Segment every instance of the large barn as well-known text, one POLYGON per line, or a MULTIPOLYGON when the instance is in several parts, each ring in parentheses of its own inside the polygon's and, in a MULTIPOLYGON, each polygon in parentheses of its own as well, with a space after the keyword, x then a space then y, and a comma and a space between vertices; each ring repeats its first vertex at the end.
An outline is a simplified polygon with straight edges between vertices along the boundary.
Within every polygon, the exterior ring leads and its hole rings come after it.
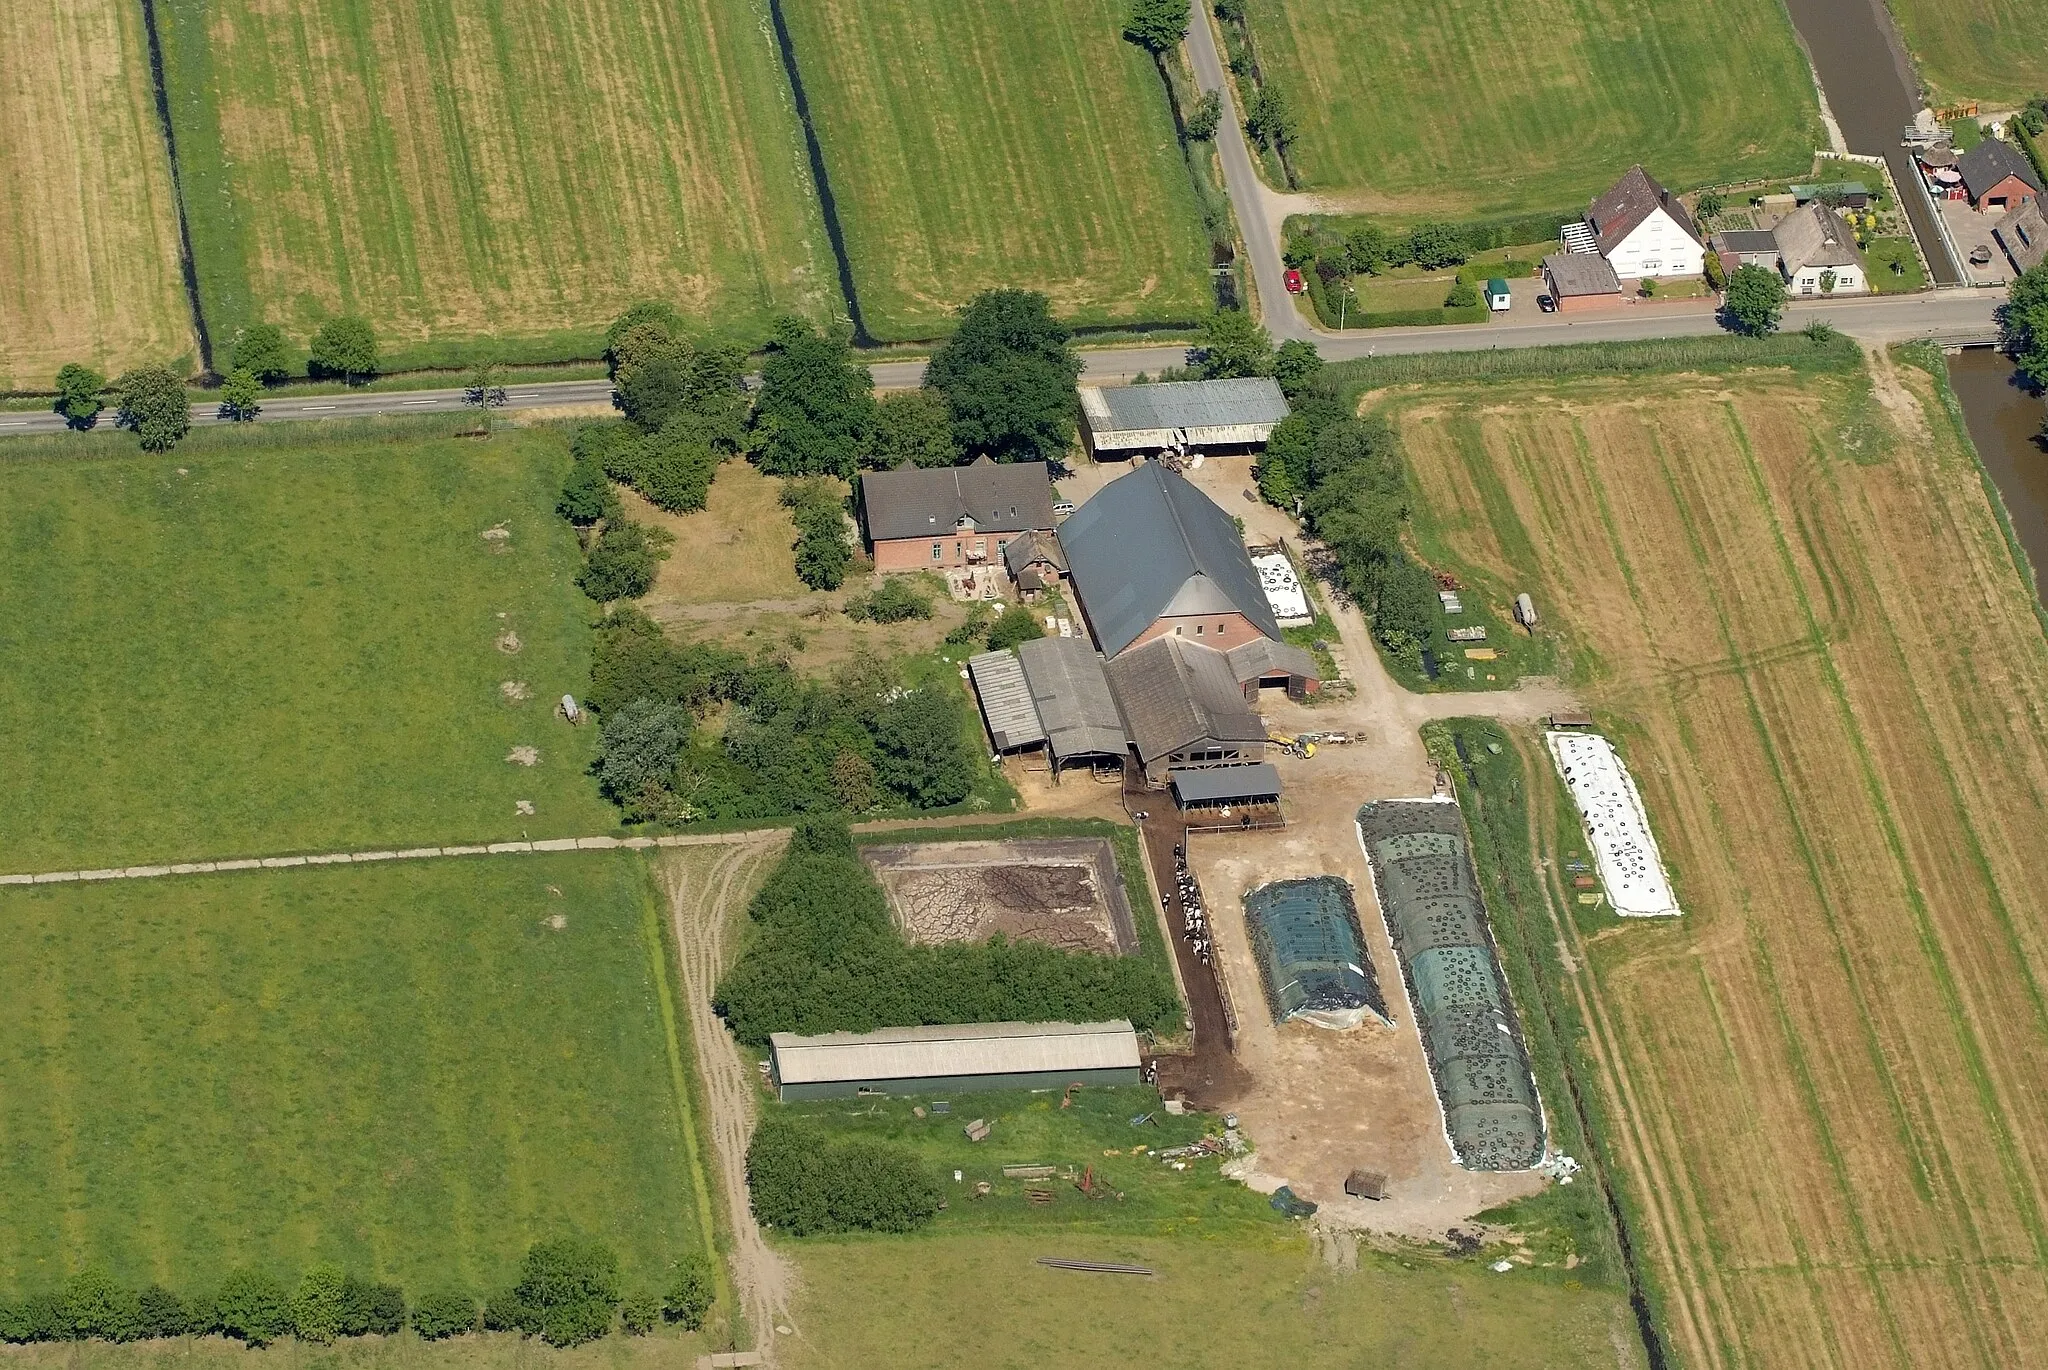
POLYGON ((997 1089, 1058 1089, 1070 1084, 1128 1085, 1140 1082, 1141 1057, 1134 1029, 1128 1020, 1090 1023, 1016 1022, 889 1028, 866 1033, 835 1033, 812 1036, 783 1033, 771 1034, 771 1076, 783 1100, 855 1096, 862 1094, 944 1094, 997 1089))
POLYGON ((1081 386, 1079 392, 1085 423, 1084 434, 1089 450, 1099 458, 1123 458, 1144 452, 1250 450, 1264 444, 1290 409, 1277 383, 1269 378, 1240 378, 1115 387, 1081 386))

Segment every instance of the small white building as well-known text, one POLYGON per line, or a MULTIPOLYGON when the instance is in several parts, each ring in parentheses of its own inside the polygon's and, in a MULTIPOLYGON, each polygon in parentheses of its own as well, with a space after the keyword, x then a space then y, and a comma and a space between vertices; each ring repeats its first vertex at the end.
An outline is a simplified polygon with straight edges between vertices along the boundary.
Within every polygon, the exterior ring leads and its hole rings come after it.
POLYGON ((1674 196, 1651 177, 1640 164, 1635 166, 1591 204, 1584 219, 1593 244, 1621 280, 1694 277, 1703 273, 1705 248, 1687 211, 1674 196))

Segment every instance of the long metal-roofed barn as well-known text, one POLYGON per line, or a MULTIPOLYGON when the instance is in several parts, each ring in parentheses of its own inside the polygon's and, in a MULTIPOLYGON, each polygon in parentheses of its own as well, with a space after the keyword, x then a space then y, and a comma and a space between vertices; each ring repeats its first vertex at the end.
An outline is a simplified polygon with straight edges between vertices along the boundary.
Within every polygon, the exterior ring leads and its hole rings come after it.
POLYGON ((784 1100, 853 1096, 864 1093, 926 1094, 998 1089, 1060 1088, 1070 1083, 1122 1085, 1139 1083, 1141 1062, 1136 1033, 1128 1020, 1086 1023, 1018 1022, 888 1028, 866 1033, 836 1033, 808 1036, 780 1032, 770 1035, 771 1077, 784 1100))
POLYGON ((992 742, 999 753, 1033 747, 1046 741, 1046 734, 1017 656, 1008 650, 979 653, 968 660, 970 677, 992 742))
POLYGON ((1470 857, 1462 812, 1449 800, 1393 800, 1365 804, 1357 814, 1359 831, 1444 1113, 1447 1134, 1459 1163, 1473 1170, 1519 1170, 1536 1165, 1546 1151, 1543 1119, 1518 1020, 1507 994, 1470 857))
POLYGON ((1128 741, 1101 657, 1083 638, 1042 638, 1021 643, 1016 650, 1021 672, 1043 729, 1055 777, 1062 766, 1077 760, 1113 759, 1121 762, 1128 752, 1128 741))
POLYGON ((1268 1004, 1276 1023, 1298 1018, 1326 1027, 1342 1029, 1359 1026, 1368 1015, 1390 1024, 1386 1004, 1363 941, 1350 884, 1332 876, 1273 882, 1246 893, 1244 900, 1247 921, 1268 1004))
POLYGON ((1089 448, 1094 452, 1107 455, 1214 447, 1247 447, 1264 443, 1289 410, 1278 383, 1269 378, 1242 378, 1114 387, 1079 386, 1089 448))

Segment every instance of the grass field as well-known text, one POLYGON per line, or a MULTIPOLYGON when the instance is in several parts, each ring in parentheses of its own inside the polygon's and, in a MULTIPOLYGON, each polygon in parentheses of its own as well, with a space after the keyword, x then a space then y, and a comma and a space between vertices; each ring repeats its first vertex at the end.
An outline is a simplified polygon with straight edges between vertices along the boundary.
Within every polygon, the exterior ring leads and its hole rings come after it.
POLYGON ((1576 1290, 1520 1272, 1499 1277, 1474 1264, 1358 1251, 1351 1270, 1318 1260, 1297 1230, 1151 1237, 1081 1233, 955 1235, 791 1243, 808 1291, 798 1307, 799 1337, 782 1342, 777 1355, 799 1368, 889 1366, 902 1370, 1065 1370, 1114 1365, 1227 1366, 1272 1370, 1303 1365, 1473 1367, 1516 1366, 1629 1369, 1643 1363, 1626 1304, 1611 1291, 1576 1290), (1150 1265, 1157 1279, 1082 1274, 1039 1268, 1034 1260, 1046 1255, 1150 1265))
POLYGON ((570 579, 578 562, 572 534, 551 509, 568 463, 565 439, 553 429, 503 430, 488 442, 433 437, 455 423, 329 429, 322 424, 195 432, 173 455, 138 455, 124 434, 15 440, 0 464, 0 766, 9 796, 0 807, 0 869, 30 871, 372 846, 482 841, 610 831, 617 819, 583 772, 595 749, 595 729, 573 729, 552 716, 553 701, 587 684, 589 605, 570 579), (532 768, 505 760, 520 745, 539 749, 532 768), (527 699, 507 699, 503 683, 523 682, 527 699))
POLYGON ((1889 0, 1888 6, 1912 54, 1919 77, 1930 87, 1933 102, 1974 98, 1990 102, 1991 107, 2017 105, 2048 88, 2048 47, 2042 43, 2043 24, 2048 22, 2048 9, 2037 0, 1889 0))
POLYGON ((0 1263, 0 1291, 45 1289, 89 1261, 123 1280, 199 1289, 243 1261, 294 1272, 321 1258, 398 1281, 412 1291, 464 1281, 480 1292, 507 1280, 530 1241, 567 1231, 605 1240, 617 1250, 628 1284, 659 1282, 668 1260, 704 1245, 671 1057, 690 1059, 660 1011, 667 960, 649 874, 637 854, 575 853, 199 876, 163 881, 0 891, 15 986, 0 1011, 0 1263))
MULTIPOLYGON (((1971 456, 1928 373, 1886 360, 1875 373, 1672 375, 1409 392, 1391 399, 1428 511, 1417 525, 1425 548, 1495 582, 1527 586, 1587 667, 1579 688, 1626 750, 1687 912, 1682 921, 1586 935, 1561 921, 1612 1146, 1637 1215, 1635 1245, 1667 1296, 1666 1333, 1686 1365, 2005 1365, 2029 1360, 2048 1339, 2048 1102, 2040 1063, 2048 1058, 2048 945, 2037 920, 2038 855, 2048 841, 2048 643, 1971 456)), ((1547 849, 1571 831, 1550 785, 1532 784, 1533 828, 1547 849)))
POLYGON ((391 368, 453 361, 491 347, 507 361, 596 356, 600 331, 628 302, 671 299, 712 333, 758 343, 776 312, 830 313, 834 271, 763 0, 703 0, 677 7, 599 0, 494 0, 466 7, 451 0, 345 1, 312 7, 275 0, 164 0, 158 9, 205 311, 218 339, 257 319, 281 324, 299 344, 332 312, 357 311, 376 324, 391 368))
POLYGON ((826 162, 867 329, 880 340, 929 339, 950 330, 952 312, 981 289, 999 285, 1043 290, 1060 316, 1077 325, 1197 320, 1209 313, 1208 243, 1160 81, 1149 56, 1119 37, 1127 7, 1118 0, 997 0, 965 6, 934 0, 789 0, 785 13, 826 162))
POLYGON ((1773 0, 1726 0, 1711 6, 1671 6, 1632 0, 1601 6, 1581 0, 1523 0, 1506 10, 1474 0, 1431 0, 1416 6, 1381 0, 1250 0, 1248 12, 1261 67, 1297 110, 1301 132, 1289 156, 1306 189, 1330 192, 1348 209, 1395 216, 1459 218, 1570 208, 1585 202, 1638 160, 1670 188, 1805 170, 1822 134, 1811 77, 1785 13, 1773 0))
POLYGON ((77 0, 59 5, 8 5, 0 15, 0 126, 8 131, 0 140, 0 220, 0 389, 50 389, 59 365, 77 359, 112 374, 145 361, 196 364, 197 349, 180 273, 176 208, 165 146, 154 108, 141 10, 126 0, 77 0))
POLYGON ((663 602, 681 605, 744 604, 770 600, 799 600, 812 593, 795 574, 793 549, 797 534, 789 512, 779 502, 783 482, 763 474, 747 461, 731 460, 719 466, 703 510, 678 516, 660 509, 625 488, 620 493, 634 521, 660 525, 675 533, 677 552, 662 564, 646 602, 663 602))

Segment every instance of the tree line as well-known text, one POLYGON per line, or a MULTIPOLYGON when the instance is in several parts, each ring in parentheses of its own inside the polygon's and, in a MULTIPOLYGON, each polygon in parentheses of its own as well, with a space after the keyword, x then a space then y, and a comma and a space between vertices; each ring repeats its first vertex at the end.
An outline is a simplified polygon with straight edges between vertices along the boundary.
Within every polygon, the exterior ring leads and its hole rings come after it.
POLYGON ((157 1283, 137 1288, 120 1284, 102 1269, 88 1268, 54 1289, 0 1305, 0 1339, 17 1344, 94 1340, 123 1342, 218 1333, 258 1348, 287 1338, 325 1346, 341 1338, 395 1334, 409 1327, 423 1339, 436 1340, 485 1329, 519 1331, 562 1347, 604 1336, 618 1323, 629 1333, 644 1334, 663 1321, 698 1329, 712 1304, 715 1286, 707 1258, 695 1253, 672 1263, 665 1287, 622 1292, 616 1256, 607 1247, 567 1239, 538 1242, 526 1252, 517 1282, 480 1303, 472 1291, 452 1286, 430 1291, 411 1304, 396 1285, 374 1282, 329 1263, 314 1265, 291 1287, 263 1268, 238 1267, 207 1292, 183 1296, 157 1283))
POLYGON ((712 1002, 740 1042, 763 1046, 773 1032, 870 1031, 881 1027, 1001 1021, 1096 1021, 1125 1017, 1142 1030, 1178 1023, 1181 1004, 1164 970, 1142 958, 1062 950, 1027 940, 913 946, 895 927, 885 895, 859 857, 845 819, 821 815, 799 821, 786 855, 747 908, 752 930, 744 951, 716 986, 712 1002))

